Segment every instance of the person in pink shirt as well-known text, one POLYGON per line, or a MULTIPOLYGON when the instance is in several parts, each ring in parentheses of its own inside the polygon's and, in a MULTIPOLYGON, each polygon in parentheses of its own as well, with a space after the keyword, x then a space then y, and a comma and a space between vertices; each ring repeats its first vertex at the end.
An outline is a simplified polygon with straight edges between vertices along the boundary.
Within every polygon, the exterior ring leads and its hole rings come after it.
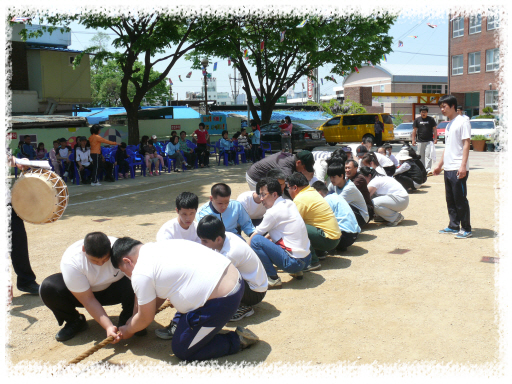
POLYGON ((196 150, 198 154, 200 165, 202 169, 204 166, 209 167, 209 151, 207 147, 207 142, 209 138, 209 134, 205 129, 205 123, 199 123, 199 128, 192 133, 192 137, 195 137, 197 141, 197 146, 196 150))
POLYGON ((288 152, 292 153, 292 147, 291 140, 292 130, 293 126, 291 122, 291 118, 287 115, 285 118, 285 123, 284 123, 278 126, 281 128, 281 137, 282 151, 284 152, 288 152))

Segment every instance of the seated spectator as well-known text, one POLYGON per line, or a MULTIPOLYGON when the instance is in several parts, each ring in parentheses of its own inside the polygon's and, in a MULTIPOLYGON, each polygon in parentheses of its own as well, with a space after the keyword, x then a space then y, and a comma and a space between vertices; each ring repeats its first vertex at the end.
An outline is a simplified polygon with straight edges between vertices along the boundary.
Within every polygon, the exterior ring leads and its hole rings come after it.
POLYGON ((38 147, 36 153, 36 159, 38 160, 42 160, 46 158, 48 154, 47 150, 45 149, 43 141, 38 144, 38 147))
POLYGON ((265 269, 268 280, 268 288, 282 288, 282 282, 274 265, 300 279, 303 275, 303 269, 311 262, 310 242, 305 224, 294 203, 281 197, 282 190, 278 180, 271 178, 263 178, 256 184, 256 191, 267 211, 264 216, 262 223, 257 226, 248 243, 260 259, 265 269))
POLYGON ((250 217, 252 222, 255 227, 260 224, 266 211, 266 209, 263 205, 259 196, 256 192, 251 191, 247 191, 240 194, 237 199, 242 205, 250 217))
POLYGON ((220 149, 219 156, 223 157, 225 153, 228 155, 228 164, 230 165, 234 165, 234 162, 235 152, 232 148, 233 144, 232 143, 228 137, 228 132, 229 131, 226 130, 222 131, 222 137, 219 144, 220 145, 220 149))
POLYGON ((329 191, 340 195, 345 199, 352 209, 356 217, 359 226, 362 228, 367 224, 370 219, 369 217, 367 204, 363 196, 359 190, 350 179, 345 179, 345 164, 338 162, 329 165, 327 172, 331 182, 331 186, 329 187, 329 191))
MULTIPOLYGON (((99 159, 101 163, 100 169, 102 169, 104 173, 103 180, 111 182, 115 182, 115 178, 113 174, 114 167, 114 163, 111 162, 110 159, 106 159, 103 155, 101 153, 99 159)), ((95 183, 91 183, 92 186, 95 183)))
POLYGON ((268 286, 267 274, 260 260, 256 254, 247 243, 234 234, 226 231, 222 221, 216 217, 211 215, 207 215, 201 219, 197 226, 197 232, 202 244, 209 248, 218 252, 228 258, 231 262, 239 271, 244 281, 244 293, 237 311, 230 320, 231 322, 240 320, 245 317, 251 316, 254 312, 253 306, 261 302, 265 296, 268 286))
POLYGON ((217 183, 212 186, 211 191, 210 201, 204 204, 199 210, 196 215, 196 220, 199 222, 205 215, 213 215, 222 220, 227 231, 240 235, 237 229, 238 224, 244 233, 249 237, 254 231, 254 226, 248 214, 240 202, 230 199, 231 193, 231 189, 227 184, 221 183, 217 183))
POLYGON ((93 167, 92 158, 90 154, 90 148, 86 147, 87 142, 84 140, 80 140, 80 146, 75 147, 75 157, 79 174, 80 180, 82 184, 91 184, 91 177, 87 178, 85 170, 90 170, 92 176, 92 169, 93 167))
POLYGON ((346 161, 345 166, 345 179, 352 181, 357 188, 361 193, 365 201, 367 208, 369 220, 373 220, 374 214, 373 203, 368 190, 367 183, 366 179, 358 172, 358 162, 352 159, 346 161))
POLYGON ((183 155, 186 160, 186 165, 187 163, 188 168, 192 168, 195 164, 197 159, 197 155, 192 148, 189 148, 187 144, 186 137, 186 132, 181 130, 180 135, 179 146, 179 150, 182 151, 183 155))
POLYGON ((426 171, 424 174, 416 163, 414 159, 410 156, 408 150, 402 150, 398 153, 397 158, 400 161, 400 165, 395 173, 394 177, 407 191, 411 190, 413 191, 419 188, 426 182, 427 178, 426 171))
POLYGON ((141 137, 141 140, 138 147, 138 150, 141 156, 144 157, 144 161, 146 165, 149 169, 150 170, 149 166, 150 160, 150 154, 146 152, 146 149, 145 149, 148 144, 149 136, 145 135, 141 137))
POLYGON ((340 251, 346 251, 348 247, 354 243, 358 235, 361 231, 354 213, 349 205, 342 196, 335 194, 328 194, 327 186, 322 181, 316 181, 312 187, 317 190, 329 205, 333 212, 338 223, 341 233, 340 241, 336 249, 340 251))
POLYGON ((129 158, 129 157, 126 150, 127 146, 126 142, 122 142, 118 147, 115 156, 115 164, 113 164, 118 166, 118 179, 128 178, 127 174, 129 171, 129 163, 127 159, 129 158))
POLYGON ((174 171, 179 172, 182 167, 182 163, 186 166, 188 167, 188 164, 181 152, 180 150, 179 137, 175 135, 167 145, 165 151, 168 157, 176 160, 176 166, 174 171))
MULTIPOLYGON (((152 139, 148 141, 146 147, 145 145, 145 150, 148 155, 149 153, 149 157, 151 161, 155 164, 155 168, 154 175, 157 176, 162 174, 159 171, 159 165, 164 168, 163 156, 159 155, 155 147, 154 148, 154 143, 152 139)), ((151 169, 152 168, 148 166, 149 176, 153 176, 151 169)), ((178 168, 175 172, 179 172, 178 168)))
POLYGON ((361 161, 361 165, 362 165, 376 169, 378 173, 389 176, 393 176, 396 170, 396 168, 392 161, 384 155, 379 153, 369 152, 364 155, 361 161))
POLYGON ((62 168, 61 163, 57 158, 57 154, 59 153, 60 144, 58 140, 54 140, 53 142, 53 146, 52 150, 50 150, 49 154, 49 158, 51 162, 52 167, 53 165, 54 172, 61 176, 62 172, 62 168))
POLYGON ((310 266, 309 264, 303 271, 310 271, 318 269, 321 267, 319 260, 327 257, 327 252, 333 250, 338 246, 341 236, 341 232, 333 212, 327 202, 314 189, 309 186, 306 178, 302 173, 296 172, 287 178, 289 191, 294 203, 297 207, 299 213, 306 225, 308 236, 311 243, 310 249, 312 257, 310 266))
POLYGON ((177 217, 167 222, 161 227, 156 236, 156 241, 161 241, 175 239, 181 239, 201 243, 201 241, 197 235, 197 224, 194 220, 196 216, 198 208, 198 197, 194 193, 188 192, 182 192, 175 199, 177 217))
POLYGON ((389 159, 393 161, 393 163, 397 168, 399 165, 398 161, 394 155, 392 155, 392 148, 391 144, 386 144, 382 147, 385 149, 385 154, 389 159))
POLYGON ((70 177, 72 180, 74 176, 73 173, 73 165, 69 157, 71 155, 72 151, 71 147, 67 145, 67 140, 64 138, 60 138, 59 141, 60 146, 56 155, 57 160, 62 161, 60 162, 64 161, 63 168, 64 172, 63 177, 70 177))
POLYGON ((242 128, 240 134, 238 138, 238 144, 243 148, 245 153, 246 161, 251 162, 252 162, 250 154, 251 154, 251 145, 248 140, 247 132, 246 128, 242 128))
POLYGON ((407 192, 398 181, 391 177, 378 174, 375 169, 364 166, 360 168, 361 174, 365 177, 368 183, 369 192, 373 199, 375 215, 374 221, 387 221, 389 226, 395 226, 404 220, 404 216, 400 213, 407 208, 409 203, 409 196, 407 192))
POLYGON ((21 148, 22 157, 26 158, 30 160, 35 160, 37 155, 35 150, 33 146, 31 144, 31 139, 29 135, 25 135, 24 137, 24 141, 21 148))

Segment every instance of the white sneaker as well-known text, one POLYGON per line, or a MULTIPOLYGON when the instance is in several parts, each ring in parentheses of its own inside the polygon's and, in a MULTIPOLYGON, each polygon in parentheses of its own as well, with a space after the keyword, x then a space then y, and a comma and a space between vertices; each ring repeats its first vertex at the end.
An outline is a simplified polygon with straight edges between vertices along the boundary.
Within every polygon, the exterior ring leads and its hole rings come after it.
POLYGON ((100 186, 102 185, 98 182, 94 183, 93 181, 91 184, 93 186, 100 186))
POLYGON ((69 173, 66 171, 63 175, 63 177, 68 177, 69 173))

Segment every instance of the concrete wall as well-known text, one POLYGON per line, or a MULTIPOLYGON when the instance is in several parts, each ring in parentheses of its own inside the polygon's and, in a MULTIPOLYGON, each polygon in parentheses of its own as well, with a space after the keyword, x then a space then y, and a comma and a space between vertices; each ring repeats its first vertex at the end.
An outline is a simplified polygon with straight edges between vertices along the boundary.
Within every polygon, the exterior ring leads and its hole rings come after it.
POLYGON ((38 95, 36 91, 18 91, 14 90, 16 91, 12 91, 12 113, 37 113, 39 104, 38 99, 38 95))

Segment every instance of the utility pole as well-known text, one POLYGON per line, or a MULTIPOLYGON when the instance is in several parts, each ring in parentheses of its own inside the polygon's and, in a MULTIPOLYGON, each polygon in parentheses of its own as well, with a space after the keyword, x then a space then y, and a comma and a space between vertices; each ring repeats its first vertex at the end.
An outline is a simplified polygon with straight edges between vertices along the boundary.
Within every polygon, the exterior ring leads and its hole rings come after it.
POLYGON ((208 59, 206 58, 204 58, 201 62, 204 68, 204 77, 205 95, 205 115, 208 115, 208 110, 207 91, 207 73, 206 69, 208 65, 208 59))
POLYGON ((233 100, 234 98, 234 104, 236 104, 236 100, 239 93, 239 89, 237 89, 237 82, 241 81, 242 79, 236 77, 236 67, 234 67, 234 77, 232 77, 228 76, 232 92, 233 100), (232 87, 231 80, 234 80, 234 83, 232 87))

